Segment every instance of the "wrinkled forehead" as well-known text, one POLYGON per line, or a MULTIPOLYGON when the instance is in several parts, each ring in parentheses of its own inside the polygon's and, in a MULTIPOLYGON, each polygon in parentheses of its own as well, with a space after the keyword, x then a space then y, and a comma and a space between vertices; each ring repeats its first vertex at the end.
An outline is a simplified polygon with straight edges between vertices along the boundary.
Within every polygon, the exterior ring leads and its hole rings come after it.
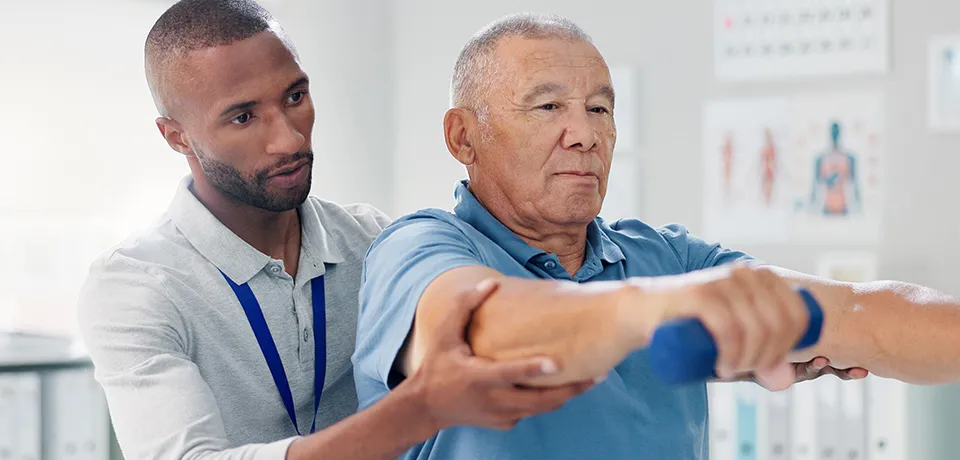
POLYGON ((512 37, 502 40, 495 53, 495 61, 506 89, 517 95, 544 83, 556 83, 576 92, 592 92, 602 85, 610 86, 609 70, 602 56, 593 44, 584 41, 557 39, 530 39, 518 37, 512 37))

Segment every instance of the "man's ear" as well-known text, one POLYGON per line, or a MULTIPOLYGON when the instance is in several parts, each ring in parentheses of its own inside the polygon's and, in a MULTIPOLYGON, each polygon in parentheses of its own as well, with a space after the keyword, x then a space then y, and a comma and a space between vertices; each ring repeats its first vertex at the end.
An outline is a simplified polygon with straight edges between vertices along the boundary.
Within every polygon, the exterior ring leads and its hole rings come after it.
POLYGON ((475 143, 478 138, 478 121, 476 116, 473 111, 461 108, 451 108, 446 113, 444 117, 443 124, 446 143, 448 150, 455 159, 465 166, 470 166, 476 161, 476 154, 475 143))
POLYGON ((156 124, 161 134, 172 149, 184 155, 192 155, 194 152, 187 142, 186 136, 178 123, 171 119, 159 116, 156 120, 156 124))

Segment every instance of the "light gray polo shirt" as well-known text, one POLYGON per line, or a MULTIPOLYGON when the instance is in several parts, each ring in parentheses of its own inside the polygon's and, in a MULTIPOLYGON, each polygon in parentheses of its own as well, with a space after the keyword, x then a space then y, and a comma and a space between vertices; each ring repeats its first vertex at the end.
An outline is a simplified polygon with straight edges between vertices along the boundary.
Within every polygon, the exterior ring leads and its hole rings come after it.
POLYGON ((299 265, 295 280, 286 273, 282 262, 263 254, 235 235, 208 211, 188 188, 193 182, 189 176, 181 182, 170 208, 153 227, 104 254, 93 263, 78 305, 81 333, 96 367, 96 377, 105 391, 119 442, 126 459, 208 458, 213 459, 282 459, 296 435, 250 325, 237 298, 220 271, 239 284, 247 283, 259 302, 282 361, 292 393, 300 432, 307 434, 313 421, 315 352, 313 336, 311 279, 324 274, 326 303, 326 373, 317 421, 317 431, 357 411, 357 403, 350 359, 354 348, 362 261, 369 246, 389 221, 386 215, 368 205, 340 206, 311 197, 300 207, 302 233, 299 265))

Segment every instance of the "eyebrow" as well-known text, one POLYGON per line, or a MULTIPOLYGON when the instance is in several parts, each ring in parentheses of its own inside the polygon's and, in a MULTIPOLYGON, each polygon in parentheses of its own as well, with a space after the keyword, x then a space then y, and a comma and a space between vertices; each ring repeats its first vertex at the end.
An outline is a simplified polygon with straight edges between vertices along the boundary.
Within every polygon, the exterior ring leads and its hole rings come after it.
MULTIPOLYGON (((257 105, 260 101, 246 101, 237 103, 231 105, 221 112, 220 116, 223 117, 234 112, 241 111, 245 111, 257 105)), ((309 83, 309 79, 305 76, 298 79, 288 86, 284 91, 284 94, 299 86, 309 83)))
MULTIPOLYGON (((565 86, 555 83, 544 83, 535 87, 531 92, 524 96, 522 100, 524 104, 529 104, 545 94, 560 93, 567 91, 565 86)), ((611 104, 615 104, 615 93, 613 88, 609 85, 604 84, 595 90, 590 96, 595 96, 599 95, 608 98, 611 104)))
POLYGON ((615 93, 613 88, 609 85, 604 84, 598 88, 594 91, 593 95, 599 95, 607 97, 612 105, 615 105, 615 93))
POLYGON ((542 83, 536 87, 522 98, 522 102, 526 105, 531 103, 540 97, 546 94, 566 92, 566 88, 560 84, 554 83, 542 83))

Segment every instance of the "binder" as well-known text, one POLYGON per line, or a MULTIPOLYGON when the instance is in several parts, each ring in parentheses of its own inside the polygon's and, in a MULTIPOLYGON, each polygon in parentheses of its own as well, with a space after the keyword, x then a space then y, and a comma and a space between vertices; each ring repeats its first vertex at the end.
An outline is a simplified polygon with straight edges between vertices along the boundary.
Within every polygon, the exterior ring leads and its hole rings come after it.
POLYGON ((708 384, 709 423, 710 456, 711 460, 737 460, 736 429, 737 417, 736 394, 736 383, 728 383, 719 382, 708 384))
POLYGON ((0 374, 0 458, 8 458, 14 460, 41 460, 42 440, 40 410, 40 375, 33 373, 13 373, 11 374, 0 374))
POLYGON ((43 403, 44 458, 66 458, 80 460, 107 460, 109 456, 109 419, 104 395, 94 379, 92 369, 75 369, 52 372, 45 375, 43 383, 43 403))
POLYGON ((760 434, 761 460, 790 460, 790 449, 791 445, 790 438, 791 425, 790 398, 789 390, 777 392, 764 392, 761 399, 766 399, 766 404, 761 403, 760 407, 764 409, 760 413, 761 417, 760 434))
POLYGON ((812 382, 815 388, 816 396, 815 414, 816 434, 815 438, 816 458, 824 460, 840 459, 841 443, 841 428, 842 424, 839 400, 840 400, 840 380, 833 376, 824 376, 812 382))
POLYGON ((862 460, 866 458, 867 422, 864 409, 866 401, 864 390, 865 382, 861 380, 846 381, 840 385, 841 393, 841 399, 840 403, 841 409, 841 458, 847 460, 862 460))
POLYGON ((865 381, 866 402, 865 409, 867 424, 866 428, 868 444, 867 451, 869 460, 901 460, 909 458, 908 446, 907 407, 909 385, 896 380, 871 375, 865 381))
POLYGON ((736 432, 737 460, 758 460, 757 450, 758 446, 758 394, 761 388, 754 383, 741 382, 736 384, 736 432))
POLYGON ((790 420, 791 460, 813 460, 818 459, 816 450, 817 446, 816 417, 816 409, 817 397, 815 381, 794 384, 789 391, 791 407, 790 420))

